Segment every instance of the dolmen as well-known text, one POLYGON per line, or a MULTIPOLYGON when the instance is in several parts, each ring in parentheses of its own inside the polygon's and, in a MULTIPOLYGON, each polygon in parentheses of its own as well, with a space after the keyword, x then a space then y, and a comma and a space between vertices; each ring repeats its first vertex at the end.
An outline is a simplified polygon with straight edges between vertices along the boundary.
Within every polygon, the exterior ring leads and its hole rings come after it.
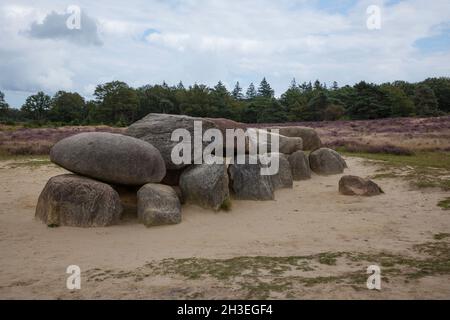
POLYGON ((102 227, 118 224, 125 213, 131 210, 140 222, 147 227, 175 224, 182 222, 182 207, 184 203, 197 205, 214 212, 230 208, 231 199, 269 201, 275 198, 275 190, 293 187, 293 181, 309 180, 313 172, 320 175, 341 174, 347 166, 344 159, 334 150, 323 148, 317 133, 312 128, 296 127, 280 128, 250 129, 244 124, 229 120, 151 113, 128 127, 123 134, 96 132, 78 134, 64 139, 54 145, 50 153, 50 160, 70 172, 49 179, 38 199, 35 216, 49 226, 102 227), (252 153, 256 137, 268 137, 258 147, 261 154, 252 153), (229 130, 246 133, 243 138, 231 135, 229 130), (206 150, 212 151, 209 157, 206 150), (272 168, 276 162, 276 171, 272 168))

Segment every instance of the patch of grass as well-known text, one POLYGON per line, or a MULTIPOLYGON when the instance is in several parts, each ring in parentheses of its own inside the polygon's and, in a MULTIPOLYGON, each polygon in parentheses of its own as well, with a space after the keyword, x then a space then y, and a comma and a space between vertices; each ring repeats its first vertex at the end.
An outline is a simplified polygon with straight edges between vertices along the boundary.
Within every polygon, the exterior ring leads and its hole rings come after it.
POLYGON ((230 211, 232 208, 232 202, 230 198, 226 198, 222 203, 220 206, 219 210, 228 211, 230 211))
POLYGON ((25 167, 30 168, 34 168, 47 165, 51 165, 53 164, 49 159, 48 157, 38 159, 35 157, 31 158, 33 159, 25 159, 21 161, 17 162, 13 162, 8 164, 8 167, 13 168, 21 168, 25 167))
POLYGON ((433 238, 436 240, 442 240, 446 238, 449 238, 450 237, 450 233, 438 233, 440 234, 435 234, 433 238))
MULTIPOLYGON (((311 264, 315 262, 332 266, 337 264, 336 258, 341 257, 348 262, 362 262, 378 264, 382 266, 386 275, 402 275, 408 278, 419 278, 425 275, 444 274, 450 274, 450 248, 448 242, 429 242, 412 247, 415 252, 427 255, 423 258, 417 258, 384 252, 372 254, 345 252, 328 252, 310 256, 270 257, 239 257, 226 260, 190 259, 181 261, 171 260, 169 264, 163 263, 164 270, 180 274, 192 279, 192 271, 196 275, 202 276, 209 275, 217 279, 230 279, 244 275, 253 278, 267 274, 280 276, 286 272, 291 270, 296 266, 300 266, 300 261, 307 261, 308 270, 313 270, 311 264), (175 270, 169 267, 175 262, 175 270), (198 261, 202 265, 199 269, 198 261), (195 268, 186 268, 188 265, 195 268)), ((338 280, 347 283, 354 282, 361 273, 349 273, 344 276, 328 277, 303 277, 296 279, 306 285, 313 285, 338 280)), ((446 234, 439 234, 437 240, 441 240, 450 236, 446 234)), ((365 273, 362 278, 366 279, 365 273)))
POLYGON ((374 254, 362 254, 360 253, 352 254, 350 258, 354 261, 365 261, 376 264, 380 264, 383 268, 383 274, 392 276, 403 277, 407 279, 417 279, 425 276, 442 275, 450 274, 450 247, 448 242, 427 242, 427 243, 413 246, 414 251, 426 256, 421 258, 416 258, 400 255, 386 253, 374 254))
POLYGON ((16 161, 20 161, 39 160, 49 160, 49 156, 47 155, 12 155, 8 153, 2 152, 0 150, 0 161, 7 161, 11 160, 16 161))
POLYGON ((409 166, 426 168, 430 167, 439 168, 443 169, 450 170, 450 152, 419 152, 413 155, 409 155, 377 154, 368 153, 360 152, 345 152, 345 149, 342 153, 349 156, 354 156, 368 159, 372 160, 385 161, 392 165, 401 166, 409 166))
POLYGON ((15 169, 13 168, 36 168, 41 166, 52 165, 54 164, 50 160, 48 155, 12 155, 0 153, 0 161, 10 161, 4 167, 15 169))
POLYGON ((431 177, 433 178, 427 177, 421 177, 423 178, 418 178, 411 182, 412 185, 420 189, 429 188, 439 188, 443 190, 450 190, 450 180, 448 179, 443 179, 437 178, 431 177))
POLYGON ((39 142, 24 142, 20 143, 11 143, 0 146, 1 153, 14 156, 48 155, 53 144, 47 142, 43 143, 39 142))
POLYGON ((446 152, 423 152, 410 156, 393 155, 383 154, 351 153, 343 153, 349 156, 354 156, 377 161, 384 165, 384 172, 377 173, 370 178, 374 179, 401 178, 409 181, 414 188, 439 188, 443 190, 450 190, 450 158, 450 153, 446 152))
POLYGON ((329 265, 336 265, 337 258, 341 256, 343 254, 338 252, 336 253, 332 253, 328 252, 326 253, 322 253, 317 255, 318 262, 322 264, 329 265))
MULTIPOLYGON (((450 274, 450 234, 442 233, 434 236, 436 240, 413 246, 414 256, 395 254, 387 252, 364 253, 360 252, 327 252, 306 256, 288 256, 284 257, 252 256, 236 257, 228 259, 187 258, 183 259, 166 259, 149 263, 142 267, 132 271, 102 271, 98 269, 87 270, 88 281, 109 281, 113 279, 126 279, 130 278, 137 282, 142 281, 148 277, 160 276, 181 277, 189 281, 203 281, 207 279, 216 281, 215 287, 219 286, 231 290, 237 295, 247 299, 267 299, 275 297, 296 298, 301 288, 328 284, 332 283, 350 287, 356 290, 364 290, 367 278, 366 267, 372 264, 380 265, 382 269, 383 281, 388 282, 396 281, 409 282, 425 276, 441 276, 450 274), (347 265, 351 271, 343 272, 335 271, 332 275, 327 267, 327 271, 323 271, 321 265, 334 266, 339 265, 347 265), (307 272, 315 270, 314 276, 307 272)), ((182 294, 189 296, 196 293, 188 291, 182 294)))
POLYGON ((239 276, 243 274, 255 276, 266 274, 277 275, 293 269, 297 270, 308 271, 313 269, 304 261, 314 259, 311 257, 297 257, 293 256, 285 257, 278 257, 256 256, 254 257, 238 257, 224 260, 220 259, 207 259, 199 258, 177 259, 169 259, 163 260, 160 264, 152 266, 154 269, 164 273, 173 274, 179 274, 189 279, 197 279, 203 276, 207 275, 220 280, 227 280, 231 278, 239 276))
POLYGON ((270 294, 273 292, 285 292, 289 291, 292 287, 292 283, 288 277, 283 279, 277 279, 277 281, 267 281, 269 282, 260 281, 246 282, 242 284, 241 289, 247 291, 245 298, 248 299, 256 299, 261 300, 270 298, 270 294))
POLYGON ((340 147, 343 151, 354 153, 380 154, 399 155, 406 156, 410 156, 415 155, 413 151, 404 147, 396 146, 388 144, 374 145, 363 144, 355 142, 352 142, 340 147))
POLYGON ((392 173, 382 173, 371 176, 372 179, 382 179, 397 178, 398 176, 397 174, 390 172, 392 173))
POLYGON ((450 198, 446 198, 446 199, 439 202, 438 205, 440 207, 444 210, 450 210, 450 198))

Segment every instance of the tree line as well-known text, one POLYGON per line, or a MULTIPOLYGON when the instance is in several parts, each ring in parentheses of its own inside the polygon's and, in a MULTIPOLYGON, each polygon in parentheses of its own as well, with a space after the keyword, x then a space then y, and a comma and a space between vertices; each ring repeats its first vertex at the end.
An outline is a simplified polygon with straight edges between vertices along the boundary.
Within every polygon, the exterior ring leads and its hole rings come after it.
POLYGON ((415 116, 426 117, 437 116, 450 113, 450 77, 440 78, 430 78, 418 83, 398 81, 378 85, 362 81, 352 86, 347 85, 340 88, 335 81, 330 87, 319 81, 298 84, 294 79, 287 90, 278 99, 274 95, 274 91, 265 78, 260 83, 257 87, 252 83, 245 91, 238 82, 230 92, 222 82, 211 88, 205 85, 197 84, 185 88, 182 82, 175 86, 170 86, 166 83, 133 88, 121 81, 114 81, 98 85, 95 90, 93 100, 86 101, 81 95, 75 92, 59 91, 52 97, 41 91, 28 97, 20 109, 10 108, 4 99, 4 95, 0 90, 0 122, 23 122, 44 125, 50 123, 61 125, 82 125, 105 124, 117 126, 126 126, 150 113, 182 114, 201 117, 219 117, 247 123, 282 123, 280 122, 368 119, 415 116))

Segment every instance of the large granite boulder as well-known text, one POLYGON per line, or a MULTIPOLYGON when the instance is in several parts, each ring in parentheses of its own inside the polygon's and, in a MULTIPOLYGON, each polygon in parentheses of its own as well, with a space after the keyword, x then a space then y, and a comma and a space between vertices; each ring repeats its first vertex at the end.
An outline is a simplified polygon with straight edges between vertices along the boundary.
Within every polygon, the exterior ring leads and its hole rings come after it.
MULTIPOLYGON (((303 150, 303 140, 299 137, 290 137, 283 135, 280 133, 270 132, 270 130, 252 128, 245 124, 231 120, 222 118, 204 118, 213 122, 222 133, 224 138, 224 143, 228 142, 227 141, 226 130, 229 129, 237 130, 240 129, 240 131, 245 133, 252 130, 256 133, 264 132, 267 136, 267 152, 279 152, 285 154, 290 154, 298 150, 303 150), (278 137, 279 141, 279 150, 273 150, 271 141, 273 137, 278 137)), ((257 143, 258 139, 252 139, 252 135, 245 135, 245 150, 248 154, 249 143, 257 143)), ((235 137, 234 146, 236 146, 237 142, 235 137)))
POLYGON ((217 127, 220 131, 221 130, 225 135, 226 129, 242 129, 245 131, 247 127, 247 125, 243 123, 228 119, 224 118, 203 118, 206 120, 213 122, 217 127))
POLYGON ((229 200, 229 181, 225 164, 204 164, 200 165, 195 165, 188 168, 182 173, 180 180, 180 188, 185 202, 196 204, 208 209, 219 210, 223 204, 229 200))
POLYGON ((51 150, 50 155, 51 161, 63 167, 69 171, 110 183, 129 185, 142 185, 151 182, 160 182, 166 174, 166 170, 164 162, 159 151, 149 143, 141 140, 119 134, 96 132, 78 134, 64 139, 55 144, 51 150))
POLYGON ((309 159, 311 170, 318 174, 323 175, 330 175, 343 173, 344 169, 348 167, 347 166, 345 160, 341 157, 339 153, 331 149, 326 148, 322 148, 314 151, 309 154, 309 159))
POLYGON ((274 161, 274 160, 278 161, 278 170, 276 174, 270 176, 272 180, 273 187, 275 190, 283 188, 293 188, 293 178, 291 169, 290 164, 286 155, 281 153, 272 153, 268 154, 270 161, 274 161))
POLYGON ((289 155, 288 159, 290 164, 290 166, 292 173, 293 180, 297 181, 302 180, 306 180, 311 178, 311 171, 308 156, 302 151, 296 151, 296 152, 290 155, 289 155))
MULTIPOLYGON (((217 130, 217 126, 211 121, 203 118, 199 118, 182 115, 159 114, 151 113, 127 128, 126 135, 141 139, 155 146, 160 152, 165 162, 167 169, 172 170, 186 167, 189 163, 176 164, 172 162, 171 156, 173 148, 182 141, 171 141, 172 133, 177 129, 185 129, 189 132, 191 140, 189 141, 191 152, 191 163, 194 163, 194 121, 199 121, 202 125, 202 131, 201 133, 202 137, 205 130, 213 128, 217 130)), ((210 142, 202 142, 203 148, 210 144, 210 142)))
POLYGON ((150 183, 143 186, 137 193, 137 198, 138 218, 146 227, 171 224, 177 224, 181 222, 181 205, 178 197, 174 189, 169 186, 150 183))
POLYGON ((89 178, 71 174, 65 174, 51 178, 45 186, 39 197, 35 213, 35 217, 41 220, 49 226, 97 227, 101 227, 111 225, 117 223, 121 217, 122 207, 118 193, 109 185, 89 178))
POLYGON ((353 196, 353 195, 366 196, 375 196, 384 193, 382 189, 374 182, 368 179, 364 179, 360 177, 356 176, 347 175, 342 177, 339 182, 339 192, 344 195, 348 195, 353 196))
POLYGON ((259 138, 255 139, 255 135, 249 135, 249 139, 250 143, 262 145, 261 134, 266 135, 266 148, 265 146, 266 151, 270 153, 273 152, 277 152, 285 154, 291 154, 299 150, 303 150, 303 143, 301 138, 297 137, 287 137, 280 134, 262 129, 249 129, 254 130, 258 133, 258 137, 259 138), (278 138, 278 149, 275 148, 272 142, 272 140, 278 138))
POLYGON ((241 153, 242 154, 248 153, 249 143, 249 138, 245 135, 247 127, 247 125, 243 123, 237 122, 229 119, 223 118, 206 118, 204 119, 214 123, 218 129, 222 132, 224 145, 223 152, 223 156, 230 155, 236 156, 235 155, 239 154, 238 146, 239 140, 243 141, 244 149, 241 153), (227 129, 233 130, 233 136, 227 136, 227 129))
POLYGON ((322 144, 319 136, 316 131, 312 128, 297 126, 290 126, 286 127, 272 127, 269 129, 279 129, 279 133, 284 136, 291 137, 298 137, 302 138, 303 142, 303 150, 314 150, 320 148, 322 144))
POLYGON ((257 159, 253 159, 257 164, 251 164, 249 160, 252 157, 257 158, 254 156, 246 156, 245 163, 243 164, 238 164, 235 159, 233 164, 230 164, 228 170, 230 177, 230 184, 234 197, 241 200, 274 200, 274 188, 272 176, 268 175, 261 175, 261 168, 267 166, 263 164, 257 159))

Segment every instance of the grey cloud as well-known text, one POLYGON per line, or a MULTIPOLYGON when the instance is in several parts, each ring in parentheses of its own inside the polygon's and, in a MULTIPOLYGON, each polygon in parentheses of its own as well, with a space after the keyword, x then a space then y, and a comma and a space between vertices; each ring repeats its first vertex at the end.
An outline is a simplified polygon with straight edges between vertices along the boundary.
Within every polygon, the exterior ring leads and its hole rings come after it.
POLYGON ((103 44, 98 33, 96 21, 81 10, 80 29, 70 29, 66 26, 66 22, 71 15, 68 13, 60 13, 52 12, 46 16, 42 23, 33 22, 29 30, 26 32, 29 37, 41 39, 60 39, 70 41, 77 44, 85 46, 92 45, 98 46, 103 44))

